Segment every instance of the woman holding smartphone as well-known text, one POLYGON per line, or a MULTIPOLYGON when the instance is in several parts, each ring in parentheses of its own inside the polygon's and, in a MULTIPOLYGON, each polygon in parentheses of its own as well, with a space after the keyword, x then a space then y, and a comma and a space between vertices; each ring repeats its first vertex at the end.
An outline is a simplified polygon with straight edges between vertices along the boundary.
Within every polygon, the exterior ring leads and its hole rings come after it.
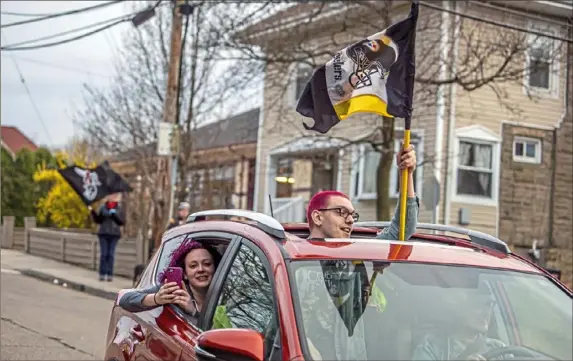
POLYGON ((132 312, 141 312, 167 304, 174 304, 180 307, 192 317, 198 317, 205 303, 205 297, 220 259, 218 252, 211 248, 189 238, 184 240, 180 246, 172 252, 170 266, 159 276, 160 284, 147 289, 130 291, 121 297, 119 305, 126 310, 132 312))

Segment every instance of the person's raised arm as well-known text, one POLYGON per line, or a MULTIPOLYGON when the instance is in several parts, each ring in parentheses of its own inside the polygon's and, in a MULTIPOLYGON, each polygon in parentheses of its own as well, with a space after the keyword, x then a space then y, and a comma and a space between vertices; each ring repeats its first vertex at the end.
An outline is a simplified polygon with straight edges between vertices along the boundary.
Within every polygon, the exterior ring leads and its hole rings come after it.
POLYGON ((175 283, 168 283, 161 286, 159 285, 155 285, 146 289, 138 290, 133 290, 123 295, 120 299, 119 306, 130 312, 142 312, 166 304, 171 303, 175 297, 174 291, 181 287, 175 283))
MULTIPOLYGON (((401 169, 408 168, 408 177, 407 198, 406 205, 407 209, 406 214, 406 222, 405 237, 407 241, 412 236, 416 229, 418 219, 419 207, 419 200, 415 193, 414 178, 413 174, 416 167, 416 158, 413 146, 410 146, 405 150, 398 153, 397 158, 397 162, 399 165, 399 171, 401 175, 401 169)), ((375 237, 379 239, 399 240, 400 220, 400 199, 398 199, 398 203, 393 216, 389 227, 384 229, 375 237)))

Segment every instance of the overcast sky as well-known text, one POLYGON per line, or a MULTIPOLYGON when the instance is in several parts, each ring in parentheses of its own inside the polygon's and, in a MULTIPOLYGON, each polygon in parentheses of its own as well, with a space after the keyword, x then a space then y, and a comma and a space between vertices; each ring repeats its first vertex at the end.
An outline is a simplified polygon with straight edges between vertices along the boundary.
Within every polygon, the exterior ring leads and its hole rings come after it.
MULTIPOLYGON (((80 102, 81 87, 84 82, 105 85, 113 73, 112 62, 114 50, 120 43, 122 33, 133 29, 131 23, 128 22, 98 34, 71 43, 43 49, 20 51, 1 51, 1 117, 2 125, 15 125, 37 144, 56 146, 64 145, 75 132, 71 117, 72 105, 80 102), (14 60, 20 70, 40 113, 38 116, 17 71, 14 60)), ((120 3, 82 14, 76 14, 34 23, 10 27, 2 29, 2 46, 50 35, 95 23, 130 13, 129 5, 120 3)), ((105 1, 1 1, 1 12, 38 13, 47 14, 91 6, 105 1)), ((1 22, 4 26, 9 23, 34 18, 30 17, 1 14, 1 22)), ((25 45, 26 46, 56 41, 81 34, 81 32, 25 45)))

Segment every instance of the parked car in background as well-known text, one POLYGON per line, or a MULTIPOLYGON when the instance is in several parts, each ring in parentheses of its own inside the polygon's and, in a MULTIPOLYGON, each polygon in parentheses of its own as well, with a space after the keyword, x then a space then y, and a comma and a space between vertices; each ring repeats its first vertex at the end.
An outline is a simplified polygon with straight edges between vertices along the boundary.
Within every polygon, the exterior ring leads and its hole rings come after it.
MULTIPOLYGON (((483 335, 484 344, 496 346, 472 352, 490 360, 511 354, 517 359, 573 360, 573 296, 572 291, 541 267, 511 252, 504 242, 486 234, 437 225, 421 224, 419 230, 448 232, 448 235, 417 233, 407 242, 372 239, 387 223, 380 222, 356 224, 350 239, 307 240, 309 229, 307 224, 281 224, 269 215, 241 210, 211 210, 192 214, 186 224, 164 233, 161 247, 149 263, 136 287, 147 288, 157 283, 159 274, 168 266, 170 253, 187 237, 215 246, 223 256, 207 294, 208 305, 198 319, 191 318, 177 306, 169 305, 133 314, 119 307, 119 300, 127 290, 120 291, 111 314, 106 344, 106 360, 342 360, 355 359, 378 360, 412 360, 419 356, 443 351, 442 343, 454 342, 471 332, 483 335), (217 306, 224 306, 233 328, 214 329, 213 320, 217 306)), ((448 351, 448 357, 456 360, 456 351, 448 351)))

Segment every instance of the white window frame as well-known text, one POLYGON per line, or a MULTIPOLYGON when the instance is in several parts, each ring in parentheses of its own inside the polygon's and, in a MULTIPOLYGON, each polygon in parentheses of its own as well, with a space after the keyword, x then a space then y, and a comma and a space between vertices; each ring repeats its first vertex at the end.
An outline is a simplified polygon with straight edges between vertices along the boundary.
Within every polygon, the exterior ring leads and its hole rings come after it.
POLYGON ((518 162, 536 164, 541 164, 542 158, 542 142, 540 139, 524 137, 519 136, 515 136, 513 142, 512 153, 513 157, 513 161, 518 162), (529 157, 525 155, 526 149, 526 143, 535 143, 535 153, 534 157, 529 157), (523 143, 524 149, 523 147, 524 154, 521 156, 516 155, 516 147, 517 143, 523 143))
MULTIPOLYGON (((370 145, 362 144, 354 148, 352 163, 352 168, 350 184, 351 188, 349 193, 351 194, 353 199, 360 201, 373 200, 377 199, 377 192, 364 193, 363 189, 365 169, 364 171, 366 149, 370 145), (355 191, 357 187, 357 192, 355 191)), ((399 170, 396 161, 396 155, 399 149, 402 139, 394 139, 394 152, 391 172, 390 173, 389 197, 395 199, 399 198, 399 192, 395 192, 397 179, 399 170)), ((423 137, 412 137, 411 141, 415 146, 418 164, 423 163, 423 152, 424 146, 423 137)), ((416 182, 415 187, 417 195, 420 196, 422 187, 423 173, 423 166, 421 165, 416 168, 416 182)), ((376 172, 376 170, 371 171, 376 172)))
MULTIPOLYGON (((529 47, 524 51, 525 65, 523 80, 523 90, 525 95, 532 94, 536 96, 554 98, 559 97, 560 79, 560 55, 558 54, 555 56, 549 67, 549 88, 530 86, 529 80, 531 61, 529 52, 531 51, 529 47)), ((548 34, 549 35, 556 35, 556 31, 548 25, 530 21, 528 24, 528 28, 534 31, 548 34)), ((533 44, 540 36, 533 34, 527 34, 527 44, 533 44)), ((552 42, 552 51, 555 55, 558 45, 556 40, 547 40, 552 42)))
POLYGON ((452 202, 488 206, 497 206, 499 190, 500 160, 500 152, 501 140, 498 135, 486 128, 480 125, 474 125, 462 128, 456 130, 454 151, 452 160, 454 164, 451 185, 452 202), (469 142, 477 144, 492 145, 492 193, 491 197, 460 194, 457 192, 459 161, 460 142, 469 142))
MULTIPOLYGON (((301 68, 307 68, 311 70, 311 76, 314 69, 306 63, 302 62, 296 62, 292 63, 289 72, 290 75, 288 96, 291 104, 293 106, 297 104, 298 100, 296 92, 297 90, 297 84, 299 72, 301 68)), ((310 81, 310 76, 309 79, 310 81)))

